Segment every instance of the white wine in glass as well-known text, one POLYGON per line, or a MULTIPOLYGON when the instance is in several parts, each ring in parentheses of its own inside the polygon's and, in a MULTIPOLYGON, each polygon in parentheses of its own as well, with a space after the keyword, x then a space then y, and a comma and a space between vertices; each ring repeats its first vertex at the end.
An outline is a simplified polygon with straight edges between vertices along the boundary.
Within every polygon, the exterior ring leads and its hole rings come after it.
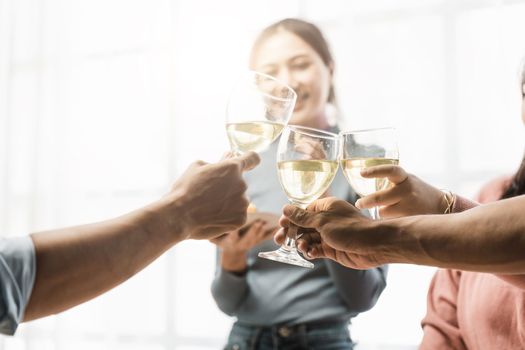
MULTIPOLYGON (((399 165, 399 160, 398 149, 395 129, 391 128, 374 129, 345 132, 340 133, 342 141, 341 167, 348 181, 357 194, 362 197, 387 188, 390 184, 388 180, 384 178, 365 178, 361 176, 361 170, 369 167, 383 165, 399 165)), ((379 219, 378 207, 369 210, 373 219, 379 219)))
POLYGON ((265 74, 253 71, 249 71, 243 74, 229 97, 226 116, 226 130, 232 153, 239 155, 249 151, 259 152, 265 150, 271 143, 275 141, 287 124, 293 112, 296 100, 296 94, 290 87, 274 78, 265 74))
POLYGON ((398 159, 376 158, 350 158, 341 160, 341 166, 345 175, 345 176, 352 187, 361 197, 387 188, 389 184, 388 180, 384 178, 365 178, 361 176, 361 170, 368 167, 383 165, 396 165, 399 163, 398 159))
POLYGON ((287 196, 292 203, 302 207, 306 206, 322 195, 327 189, 331 183, 337 171, 338 167, 337 161, 323 160, 293 160, 291 161, 284 161, 278 162, 278 167, 279 177, 283 188, 287 196))
POLYGON ((250 151, 254 151, 259 152, 267 148, 280 134, 285 125, 283 123, 267 121, 254 121, 250 122, 226 123, 227 134, 232 150, 238 153, 244 153, 250 151))
MULTIPOLYGON (((338 135, 324 131, 300 126, 287 126, 284 130, 278 145, 277 162, 278 174, 281 185, 288 198, 290 203, 304 209, 315 200, 320 197, 327 191, 337 172, 338 166, 338 135)), ((259 257, 303 267, 313 268, 314 264, 299 256, 294 239, 298 237, 297 226, 289 226, 288 233, 285 243, 278 250, 259 253, 259 257)))

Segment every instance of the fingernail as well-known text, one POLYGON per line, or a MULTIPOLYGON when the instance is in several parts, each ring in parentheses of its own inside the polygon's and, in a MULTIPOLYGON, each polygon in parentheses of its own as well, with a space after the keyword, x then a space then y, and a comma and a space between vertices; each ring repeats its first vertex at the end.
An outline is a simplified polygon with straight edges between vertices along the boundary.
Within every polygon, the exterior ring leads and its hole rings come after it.
POLYGON ((363 209, 361 207, 361 201, 360 199, 355 202, 355 207, 359 209, 363 209))
POLYGON ((370 173, 369 169, 365 168, 361 170, 361 175, 368 175, 370 173))

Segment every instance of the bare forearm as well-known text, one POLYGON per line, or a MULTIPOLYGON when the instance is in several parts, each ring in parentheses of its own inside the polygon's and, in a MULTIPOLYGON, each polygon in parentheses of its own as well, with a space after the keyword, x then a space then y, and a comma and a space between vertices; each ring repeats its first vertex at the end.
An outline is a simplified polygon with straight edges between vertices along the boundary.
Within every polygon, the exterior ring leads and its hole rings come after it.
POLYGON ((121 283, 139 271, 184 237, 184 229, 180 226, 160 220, 158 214, 162 212, 161 202, 115 219, 93 224, 33 234, 32 238, 35 246, 37 265, 37 271, 35 283, 31 297, 25 313, 25 321, 42 317, 62 311, 93 298, 121 283))
POLYGON ((517 197, 512 199, 477 207, 461 213, 443 216, 429 216, 409 217, 385 221, 378 224, 385 233, 385 255, 390 262, 409 263, 483 272, 504 273, 525 273, 525 216, 523 212, 525 208, 525 197, 517 197))

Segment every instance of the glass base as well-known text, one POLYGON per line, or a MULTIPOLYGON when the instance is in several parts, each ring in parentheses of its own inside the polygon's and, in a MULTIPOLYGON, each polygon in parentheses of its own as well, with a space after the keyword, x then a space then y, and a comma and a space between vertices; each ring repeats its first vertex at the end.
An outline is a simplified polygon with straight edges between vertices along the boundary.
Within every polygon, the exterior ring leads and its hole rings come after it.
POLYGON ((259 257, 279 262, 309 268, 313 268, 314 264, 306 260, 300 256, 296 249, 292 250, 285 249, 281 247, 277 250, 268 252, 260 252, 258 255, 259 257))

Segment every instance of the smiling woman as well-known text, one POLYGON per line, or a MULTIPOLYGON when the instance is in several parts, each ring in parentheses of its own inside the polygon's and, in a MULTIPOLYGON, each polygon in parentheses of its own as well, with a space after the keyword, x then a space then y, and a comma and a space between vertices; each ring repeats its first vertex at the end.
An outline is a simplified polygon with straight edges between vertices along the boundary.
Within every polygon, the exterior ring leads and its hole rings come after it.
POLYGON ((333 83, 334 61, 327 42, 318 28, 307 22, 294 19, 285 19, 266 28, 257 39, 252 50, 250 60, 250 68, 273 76, 286 83, 295 90, 298 96, 294 112, 290 123, 304 126, 324 129, 328 127, 326 115, 327 104, 335 105, 335 95, 333 83))
MULTIPOLYGON (((273 144, 269 149, 261 154, 261 166, 257 172, 246 176, 249 198, 259 211, 273 213, 273 220, 259 221, 246 228, 243 235, 235 232, 228 241, 221 243, 218 252, 217 272, 212 287, 212 293, 219 308, 228 315, 235 316, 237 320, 230 334, 226 349, 283 349, 290 345, 313 349, 354 349, 348 329, 350 318, 373 307, 386 284, 386 267, 380 267, 365 271, 352 270, 327 260, 319 262, 311 269, 296 267, 257 258, 259 252, 274 250, 278 247, 270 240, 282 207, 287 201, 275 170, 277 145, 273 144)), ((253 47, 250 58, 250 68, 278 78, 296 91, 298 98, 290 123, 337 133, 338 127, 327 116, 328 105, 335 103, 333 84, 334 62, 327 43, 319 29, 311 23, 297 19, 285 19, 268 27, 260 34, 253 47)), ((353 203, 357 195, 347 184, 343 176, 338 173, 329 192, 353 203)), ((318 148, 312 147, 312 153, 318 148)))

